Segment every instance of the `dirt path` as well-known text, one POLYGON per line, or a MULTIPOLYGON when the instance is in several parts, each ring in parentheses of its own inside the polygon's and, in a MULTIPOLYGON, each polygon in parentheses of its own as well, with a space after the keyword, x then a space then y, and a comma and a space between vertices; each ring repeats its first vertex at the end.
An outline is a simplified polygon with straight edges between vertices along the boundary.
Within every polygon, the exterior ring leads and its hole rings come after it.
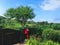
POLYGON ((22 43, 19 43, 13 45, 26 45, 26 42, 29 40, 25 39, 26 40, 22 43))
POLYGON ((23 43, 23 44, 18 43, 13 45, 27 45, 23 43))

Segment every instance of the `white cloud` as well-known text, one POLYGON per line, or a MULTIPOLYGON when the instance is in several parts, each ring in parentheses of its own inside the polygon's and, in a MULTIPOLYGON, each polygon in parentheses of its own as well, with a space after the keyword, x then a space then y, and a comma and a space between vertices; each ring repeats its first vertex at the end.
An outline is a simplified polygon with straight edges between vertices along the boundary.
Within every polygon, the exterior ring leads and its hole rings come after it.
POLYGON ((60 8, 60 0, 44 0, 40 6, 43 10, 54 10, 58 8, 60 8))

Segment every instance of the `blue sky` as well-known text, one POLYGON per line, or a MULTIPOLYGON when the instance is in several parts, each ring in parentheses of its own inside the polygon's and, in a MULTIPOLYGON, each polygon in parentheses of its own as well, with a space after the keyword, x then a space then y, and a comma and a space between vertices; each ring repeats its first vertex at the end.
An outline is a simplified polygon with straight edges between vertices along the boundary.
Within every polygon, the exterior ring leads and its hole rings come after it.
POLYGON ((25 6, 29 6, 34 9, 34 12, 36 16, 33 20, 36 21, 42 21, 55 22, 60 23, 60 0, 0 0, 0 15, 3 15, 6 11, 7 9, 12 7, 15 8, 22 5, 25 6))

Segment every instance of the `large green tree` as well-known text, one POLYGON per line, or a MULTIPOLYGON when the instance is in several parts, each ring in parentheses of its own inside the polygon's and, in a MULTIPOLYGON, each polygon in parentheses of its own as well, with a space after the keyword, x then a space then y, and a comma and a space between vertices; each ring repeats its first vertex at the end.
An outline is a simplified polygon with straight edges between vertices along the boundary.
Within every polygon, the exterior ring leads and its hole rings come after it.
POLYGON ((9 8, 4 15, 6 18, 12 18, 10 19, 14 18, 15 13, 15 9, 13 8, 9 8))
POLYGON ((23 23, 21 24, 25 25, 28 19, 31 19, 35 17, 35 15, 32 8, 31 8, 27 6, 22 6, 15 8, 11 8, 6 11, 5 16, 6 17, 13 19, 13 18, 17 20, 17 21, 23 23))

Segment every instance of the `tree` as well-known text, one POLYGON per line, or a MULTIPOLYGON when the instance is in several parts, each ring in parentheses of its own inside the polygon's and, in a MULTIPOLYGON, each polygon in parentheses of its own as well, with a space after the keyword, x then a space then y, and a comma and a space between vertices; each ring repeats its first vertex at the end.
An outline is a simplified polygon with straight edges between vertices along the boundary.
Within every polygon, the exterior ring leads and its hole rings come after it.
POLYGON ((31 19, 35 17, 35 15, 32 8, 31 8, 27 6, 22 6, 15 8, 16 9, 12 8, 8 9, 5 14, 5 16, 11 18, 11 19, 14 18, 19 22, 23 23, 25 25, 28 19, 31 19))
POLYGON ((3 26, 5 22, 5 18, 6 17, 0 16, 0 27, 4 27, 3 26))
POLYGON ((20 21, 25 25, 28 19, 31 19, 35 17, 34 12, 33 14, 33 9, 30 9, 32 8, 25 6, 27 7, 22 6, 17 8, 16 9, 16 18, 19 22, 20 21))
POLYGON ((6 18, 14 18, 15 13, 15 9, 13 8, 9 8, 11 9, 8 9, 4 15, 6 18))

